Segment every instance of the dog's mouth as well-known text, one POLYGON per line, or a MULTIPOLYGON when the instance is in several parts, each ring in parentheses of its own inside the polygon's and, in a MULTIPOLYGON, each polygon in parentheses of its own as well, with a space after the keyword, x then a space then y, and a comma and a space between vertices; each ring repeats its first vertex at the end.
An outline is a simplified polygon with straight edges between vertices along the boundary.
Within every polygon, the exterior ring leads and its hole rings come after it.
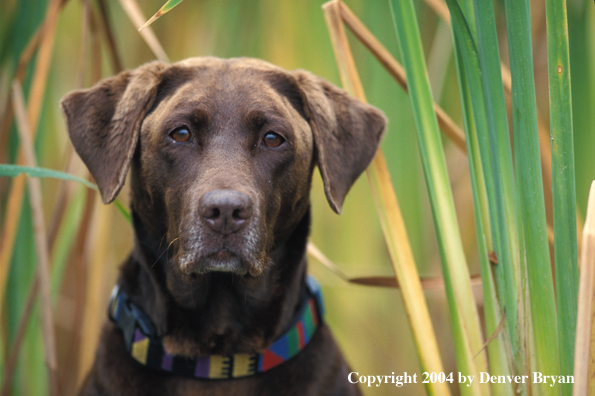
POLYGON ((241 258, 236 254, 226 249, 222 249, 208 255, 201 260, 199 265, 201 272, 227 272, 239 275, 245 275, 248 271, 241 258))
POLYGON ((261 275, 263 267, 259 262, 254 263, 249 261, 241 255, 229 248, 222 248, 207 253, 193 259, 186 259, 178 260, 178 267, 182 274, 189 276, 192 278, 198 275, 216 272, 228 273, 243 276, 251 276, 256 277, 261 275))
POLYGON ((228 235, 224 235, 213 232, 201 222, 194 222, 184 223, 177 235, 170 235, 171 239, 176 239, 173 248, 175 253, 173 263, 176 271, 181 274, 184 278, 191 279, 203 274, 214 273, 218 272, 241 276, 260 277, 271 261, 265 242, 262 237, 263 233, 258 231, 257 223, 254 216, 249 227, 228 235))

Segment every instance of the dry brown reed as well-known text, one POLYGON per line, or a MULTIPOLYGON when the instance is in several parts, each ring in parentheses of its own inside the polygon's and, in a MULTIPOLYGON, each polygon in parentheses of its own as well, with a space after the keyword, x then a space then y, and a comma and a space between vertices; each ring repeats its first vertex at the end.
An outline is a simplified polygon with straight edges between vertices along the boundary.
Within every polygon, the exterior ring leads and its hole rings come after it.
MULTIPOLYGON (((61 7, 66 3, 61 0, 51 0, 43 23, 38 33, 33 36, 20 60, 31 59, 36 45, 36 41, 39 40, 39 47, 35 65, 30 93, 30 100, 27 110, 28 123, 34 140, 37 129, 43 100, 47 86, 47 81, 59 14, 61 7)), ((8 199, 8 210, 0 239, 0 308, 3 304, 8 273, 16 236, 17 227, 24 196, 25 178, 21 176, 14 179, 12 184, 8 199)), ((17 163, 22 164, 24 159, 20 150, 17 159, 17 163)))
POLYGON ((593 312, 595 304, 593 304, 595 285, 595 180, 591 185, 588 202, 586 218, 582 237, 583 247, 580 258, 580 278, 578 302, 578 312, 574 364, 574 379, 573 396, 586 396, 595 392, 595 379, 592 374, 594 369, 591 359, 593 355, 591 351, 595 344, 595 332, 593 328, 593 312))
MULTIPOLYGON (((339 278, 348 283, 364 286, 368 286, 392 288, 400 288, 397 279, 393 276, 378 276, 356 277, 349 277, 334 263, 311 242, 308 242, 307 249, 308 254, 332 272, 339 278)), ((421 277, 420 279, 423 290, 444 290, 444 280, 440 277, 421 277)), ((477 275, 470 278, 472 286, 481 287, 481 277, 477 275)))
MULTIPOLYGON (((402 66, 378 40, 374 36, 346 5, 342 1, 339 5, 341 18, 359 40, 377 59, 381 64, 405 91, 407 91, 407 85, 405 72, 402 66)), ((464 133, 439 105, 434 102, 434 107, 440 128, 446 136, 450 138, 457 147, 466 152, 465 138, 464 133)))
MULTIPOLYGON (((146 27, 139 32, 139 33, 156 57, 158 59, 164 62, 169 62, 169 58, 163 48, 150 26, 146 27)), ((131 21, 138 31, 143 26, 146 20, 146 18, 143 13, 136 0, 120 0, 120 3, 131 21)))
MULTIPOLYGON (((397 280, 401 287, 401 293, 422 367, 429 372, 443 372, 442 363, 428 309, 402 215, 382 150, 379 150, 366 171, 389 252, 397 280)), ((323 4, 323 11, 333 47, 343 86, 348 92, 364 102, 366 99, 344 28, 344 22, 341 11, 342 3, 338 0, 334 0, 323 4)), ((445 383, 436 383, 427 385, 431 393, 437 395, 450 395, 450 390, 445 383)))
MULTIPOLYGON (((37 274, 41 291, 41 314, 46 361, 49 373, 50 396, 60 396, 60 391, 56 351, 53 316, 50 292, 49 256, 44 216, 42 205, 42 196, 41 183, 38 178, 28 178, 30 201, 34 223, 34 234, 38 265, 37 274)), ((13 104, 17 121, 19 135, 21 140, 21 149, 27 166, 36 168, 37 164, 35 157, 32 135, 26 111, 21 86, 16 80, 13 84, 12 94, 13 104)))

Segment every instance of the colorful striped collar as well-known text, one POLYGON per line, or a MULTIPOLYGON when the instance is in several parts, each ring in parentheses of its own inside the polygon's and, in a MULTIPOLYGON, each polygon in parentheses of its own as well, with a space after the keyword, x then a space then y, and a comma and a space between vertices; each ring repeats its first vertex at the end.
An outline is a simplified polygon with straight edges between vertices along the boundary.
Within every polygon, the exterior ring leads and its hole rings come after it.
POLYGON ((322 320, 324 307, 319 285, 314 278, 308 275, 306 279, 306 290, 299 309, 287 331, 262 353, 219 355, 191 358, 167 353, 152 321, 144 311, 130 300, 129 296, 116 285, 113 290, 108 313, 110 318, 123 333, 127 349, 135 360, 150 368, 167 371, 178 375, 206 379, 222 379, 246 377, 271 369, 296 355, 308 344, 322 320))

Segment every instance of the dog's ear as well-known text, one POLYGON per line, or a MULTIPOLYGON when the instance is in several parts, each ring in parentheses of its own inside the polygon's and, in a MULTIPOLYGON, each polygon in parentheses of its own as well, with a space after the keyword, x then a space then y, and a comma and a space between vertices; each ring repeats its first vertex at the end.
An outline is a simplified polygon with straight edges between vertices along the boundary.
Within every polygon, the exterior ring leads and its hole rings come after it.
POLYGON ((340 213, 345 196, 355 181, 370 163, 378 147, 386 126, 386 119, 381 111, 350 96, 344 91, 336 87, 328 82, 305 71, 299 70, 294 72, 305 106, 305 112, 308 119, 313 133, 317 156, 317 162, 323 180, 326 197, 331 207, 335 212, 340 213))
POLYGON ((66 95, 60 103, 65 117, 70 138, 77 152, 88 168, 97 183, 104 203, 109 203, 114 200, 123 185, 138 141, 141 124, 144 117, 153 104, 163 70, 168 66, 159 62, 153 62, 131 71, 127 71, 102 81, 90 89, 74 91, 66 95))

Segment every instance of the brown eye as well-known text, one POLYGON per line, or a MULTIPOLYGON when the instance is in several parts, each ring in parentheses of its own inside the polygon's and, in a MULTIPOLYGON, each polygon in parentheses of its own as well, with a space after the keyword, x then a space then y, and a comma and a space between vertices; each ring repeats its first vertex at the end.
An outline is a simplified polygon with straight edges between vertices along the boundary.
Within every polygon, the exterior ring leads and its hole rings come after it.
POLYGON ((170 137, 177 142, 186 142, 190 140, 191 136, 191 134, 189 130, 185 127, 181 127, 171 132, 170 137))
POLYGON ((281 145, 285 140, 283 137, 276 133, 272 132, 268 132, 263 138, 263 142, 266 146, 271 147, 277 147, 281 145))

